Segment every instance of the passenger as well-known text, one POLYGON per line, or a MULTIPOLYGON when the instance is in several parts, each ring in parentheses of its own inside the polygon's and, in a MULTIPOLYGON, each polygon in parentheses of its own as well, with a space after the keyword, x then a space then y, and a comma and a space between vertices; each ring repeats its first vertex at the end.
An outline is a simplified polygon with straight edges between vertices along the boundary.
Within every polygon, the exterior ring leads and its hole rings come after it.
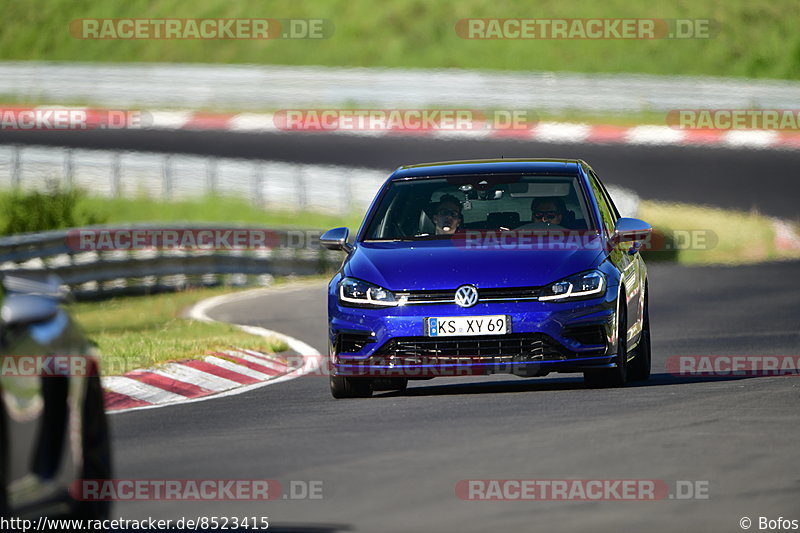
POLYGON ((453 234, 462 229, 463 220, 461 203, 455 196, 447 194, 440 198, 433 211, 433 218, 436 228, 436 235, 444 235, 453 234))

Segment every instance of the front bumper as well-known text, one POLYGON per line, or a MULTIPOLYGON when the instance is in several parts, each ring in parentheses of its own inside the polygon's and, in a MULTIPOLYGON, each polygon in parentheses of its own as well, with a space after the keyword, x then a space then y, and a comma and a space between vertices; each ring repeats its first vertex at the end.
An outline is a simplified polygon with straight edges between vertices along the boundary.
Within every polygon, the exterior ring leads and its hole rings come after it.
POLYGON ((529 377, 545 375, 551 372, 581 372, 587 369, 613 366, 616 342, 616 287, 609 287, 605 295, 595 299, 570 302, 484 302, 467 309, 451 304, 431 304, 375 309, 342 307, 333 296, 329 302, 329 337, 331 370, 335 375, 352 376, 425 378, 449 376, 483 375, 499 373, 529 377), (449 337, 426 337, 423 324, 426 317, 471 316, 477 315, 508 315, 511 319, 511 332, 505 335, 449 337))

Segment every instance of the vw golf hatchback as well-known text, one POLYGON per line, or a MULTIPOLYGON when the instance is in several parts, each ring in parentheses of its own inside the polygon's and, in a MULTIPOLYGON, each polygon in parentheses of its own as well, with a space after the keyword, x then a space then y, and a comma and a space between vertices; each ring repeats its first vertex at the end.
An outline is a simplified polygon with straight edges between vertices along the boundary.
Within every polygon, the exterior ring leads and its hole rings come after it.
POLYGON ((627 381, 648 379, 650 366, 647 269, 639 251, 652 229, 642 220, 621 217, 607 191, 591 167, 581 160, 504 159, 420 164, 401 167, 388 178, 371 205, 360 229, 351 241, 347 227, 330 230, 321 237, 322 246, 345 251, 347 255, 328 287, 330 389, 335 398, 368 397, 376 390, 404 390, 409 380, 504 373, 527 377, 544 376, 551 372, 582 373, 586 384, 593 387, 623 386, 627 381))

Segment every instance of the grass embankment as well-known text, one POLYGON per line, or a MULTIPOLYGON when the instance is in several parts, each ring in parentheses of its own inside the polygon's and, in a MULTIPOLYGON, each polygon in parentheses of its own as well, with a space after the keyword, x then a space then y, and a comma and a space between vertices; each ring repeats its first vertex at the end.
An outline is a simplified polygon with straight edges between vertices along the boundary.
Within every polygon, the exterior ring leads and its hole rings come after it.
MULTIPOLYGON (((775 231, 772 221, 767 217, 755 212, 744 212, 697 205, 649 201, 642 201, 638 217, 648 222, 663 233, 677 237, 671 245, 679 249, 672 251, 656 251, 649 253, 648 257, 655 260, 666 258, 673 259, 684 265, 726 264, 731 265, 754 263, 772 260, 800 258, 800 250, 778 250, 775 244, 775 231)), ((795 224, 795 232, 799 229, 795 224)))
POLYGON ((88 211, 102 214, 106 223, 173 222, 218 222, 242 224, 256 224, 260 226, 287 226, 314 229, 329 229, 338 225, 349 224, 351 229, 359 225, 364 214, 356 213, 344 217, 337 215, 307 211, 303 212, 284 210, 261 209, 245 199, 234 197, 217 196, 172 202, 162 202, 142 197, 138 198, 103 198, 89 196, 81 200, 88 211))
POLYGON ((73 197, 74 204, 69 209, 71 216, 48 216, 53 210, 60 214, 61 205, 38 205, 33 208, 44 212, 37 216, 31 210, 21 213, 10 208, 16 197, 8 190, 0 190, 0 222, 0 235, 16 233, 7 229, 21 226, 31 226, 24 231, 39 231, 46 229, 97 224, 153 223, 164 222, 170 223, 191 222, 235 224, 252 224, 258 226, 327 229, 347 224, 352 230, 359 227, 363 213, 354 213, 348 216, 335 215, 313 212, 300 212, 284 210, 260 209, 248 200, 236 197, 217 196, 170 202, 164 202, 144 197, 124 198, 109 198, 80 194, 73 197), (10 217, 34 219, 9 224, 10 217), (47 226, 36 227, 46 219, 47 226))
POLYGON ((572 2, 511 0, 499 4, 492 0, 431 1, 423 0, 391 0, 377 3, 367 0, 245 1, 199 0, 192 2, 135 0, 98 2, 87 0, 11 0, 0 4, 0 18, 10 22, 0 36, 0 60, 27 60, 121 62, 183 62, 388 67, 541 70, 614 73, 623 72, 675 75, 709 75, 800 80, 800 34, 796 30, 796 0, 755 3, 749 0, 684 0, 656 5, 636 0, 577 0, 572 2), (231 18, 328 19, 336 28, 327 39, 216 40, 78 39, 70 34, 70 22, 80 18, 231 18), (720 28, 714 37, 702 39, 636 39, 466 40, 456 35, 455 23, 462 18, 611 18, 714 19, 720 28))
POLYGON ((288 348, 284 343, 245 333, 234 326, 222 323, 209 323, 180 318, 181 311, 202 299, 230 292, 231 288, 220 287, 188 290, 182 292, 136 297, 123 297, 97 302, 80 302, 69 304, 72 312, 88 336, 96 342, 101 353, 104 375, 117 375, 133 369, 148 367, 161 363, 197 357, 211 350, 224 350, 233 347, 256 350, 265 353, 281 352, 288 348))

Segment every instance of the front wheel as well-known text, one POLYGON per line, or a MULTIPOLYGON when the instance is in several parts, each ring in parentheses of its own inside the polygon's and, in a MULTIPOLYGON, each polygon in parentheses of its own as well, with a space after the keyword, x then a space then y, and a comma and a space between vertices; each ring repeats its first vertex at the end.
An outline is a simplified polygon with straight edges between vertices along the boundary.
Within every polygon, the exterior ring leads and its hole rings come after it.
POLYGON ((352 398, 362 398, 371 397, 373 392, 372 383, 372 379, 368 378, 356 377, 330 376, 330 386, 332 397, 337 399, 352 398))
POLYGON ((642 330, 639 343, 634 351, 635 356, 630 365, 630 379, 633 381, 645 381, 649 379, 651 372, 651 354, 650 331, 647 292, 645 292, 645 298, 643 311, 642 330))
POLYGON ((624 305, 622 299, 625 298, 623 288, 620 299, 618 314, 616 356, 615 360, 616 366, 612 368, 593 370, 584 372, 584 383, 591 388, 608 388, 623 387, 628 380, 627 343, 627 322, 624 305))

